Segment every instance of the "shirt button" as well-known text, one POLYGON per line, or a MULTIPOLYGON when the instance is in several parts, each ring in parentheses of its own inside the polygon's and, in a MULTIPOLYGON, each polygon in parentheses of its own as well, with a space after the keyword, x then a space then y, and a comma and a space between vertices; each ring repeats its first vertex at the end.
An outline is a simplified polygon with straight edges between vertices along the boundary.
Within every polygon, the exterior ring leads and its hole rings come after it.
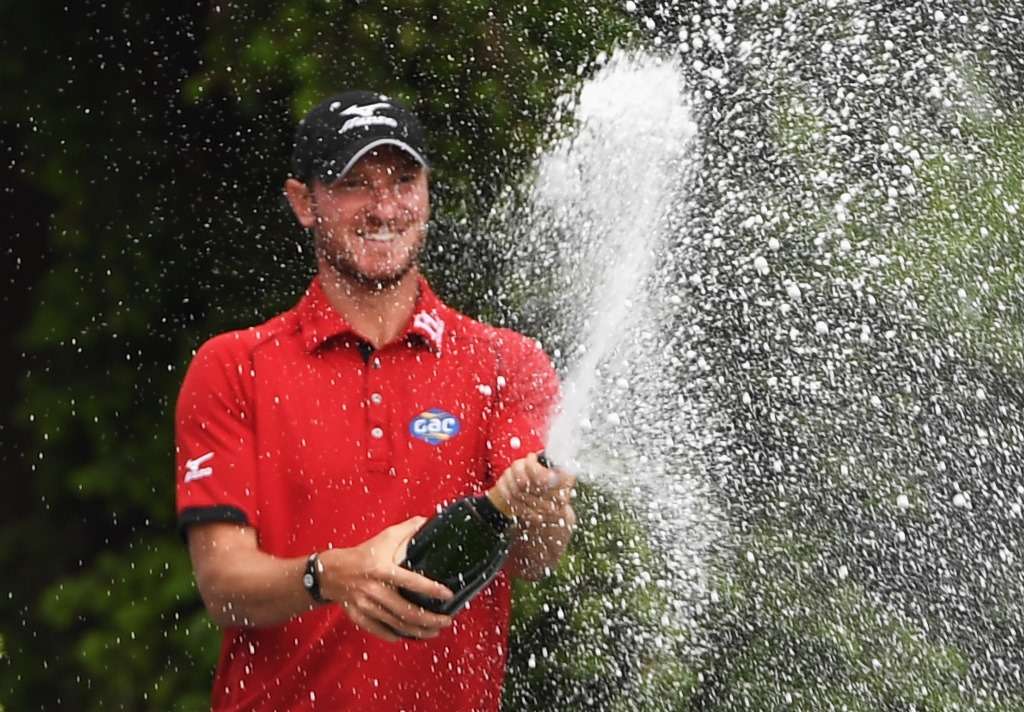
POLYGON ((375 392, 370 395, 370 401, 375 405, 379 405, 382 403, 383 399, 381 394, 375 392))
POLYGON ((381 439, 383 436, 383 430, 379 427, 374 427, 370 432, 371 436, 376 439, 381 439))
POLYGON ((381 368, 381 363, 379 357, 374 357, 371 363, 372 368, 377 369, 381 368))

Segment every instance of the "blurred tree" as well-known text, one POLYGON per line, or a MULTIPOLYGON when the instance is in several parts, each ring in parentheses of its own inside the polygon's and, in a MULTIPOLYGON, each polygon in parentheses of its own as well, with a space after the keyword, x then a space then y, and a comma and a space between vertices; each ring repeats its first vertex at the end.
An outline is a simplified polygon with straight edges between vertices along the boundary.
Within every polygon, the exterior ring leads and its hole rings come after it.
MULTIPOLYGON (((341 87, 365 86, 407 99, 424 116, 432 141, 439 209, 451 217, 431 237, 437 252, 453 240, 445 227, 486 204, 524 166, 544 135, 551 100, 573 86, 591 58, 625 33, 627 22, 612 3, 400 2, 383 5, 292 0, 257 4, 229 3, 158 7, 142 3, 74 3, 63 6, 0 4, 0 72, 7 100, 0 105, 0 135, 5 145, 13 270, 8 304, 32 306, 29 318, 17 321, 16 396, 3 418, 11 474, 0 547, 9 594, 0 598, 0 630, 5 640, 0 697, 13 709, 203 709, 219 639, 201 609, 184 549, 173 527, 172 413, 179 380, 195 346, 217 331, 252 324, 294 302, 312 272, 308 247, 284 208, 279 188, 287 172, 293 123, 315 100, 341 87)), ((472 264, 440 260, 435 271, 443 297, 448 269, 472 270, 472 264)), ((452 301, 473 313, 484 306, 463 295, 452 301)))

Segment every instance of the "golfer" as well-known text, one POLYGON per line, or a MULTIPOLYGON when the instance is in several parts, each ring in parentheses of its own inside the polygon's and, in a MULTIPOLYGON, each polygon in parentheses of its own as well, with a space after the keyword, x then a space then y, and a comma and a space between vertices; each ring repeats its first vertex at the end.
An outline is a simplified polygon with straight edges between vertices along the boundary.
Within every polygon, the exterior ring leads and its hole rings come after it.
POLYGON ((313 108, 297 128, 290 175, 283 188, 299 226, 308 231, 315 247, 316 276, 294 307, 260 325, 215 336, 198 349, 183 382, 176 407, 177 507, 202 600, 224 635, 211 697, 214 710, 497 711, 507 662, 511 578, 537 579, 557 566, 576 520, 570 504, 571 476, 546 469, 536 462, 560 388, 549 360, 535 340, 474 321, 443 304, 419 271, 419 257, 427 237, 429 167, 423 130, 415 115, 386 95, 351 91, 331 98, 313 108), (409 538, 443 503, 497 486, 512 507, 519 528, 504 572, 465 609, 453 617, 434 614, 404 600, 398 586, 440 599, 452 595, 443 585, 397 566, 409 538))

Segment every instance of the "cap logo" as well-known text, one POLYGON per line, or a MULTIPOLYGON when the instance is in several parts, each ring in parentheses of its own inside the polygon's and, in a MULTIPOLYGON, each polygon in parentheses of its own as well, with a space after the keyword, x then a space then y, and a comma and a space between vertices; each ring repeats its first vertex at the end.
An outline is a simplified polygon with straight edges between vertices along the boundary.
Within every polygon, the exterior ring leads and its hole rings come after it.
POLYGON ((460 422, 457 417, 439 408, 432 408, 422 412, 410 422, 409 431, 412 436, 425 442, 430 445, 435 446, 454 438, 460 431, 460 422))
POLYGON ((385 125, 393 128, 398 126, 398 122, 394 118, 383 116, 376 116, 375 112, 383 108, 392 108, 388 102, 379 102, 371 104, 363 105, 353 104, 339 113, 343 116, 354 116, 343 124, 338 133, 342 134, 357 127, 371 125, 385 125))

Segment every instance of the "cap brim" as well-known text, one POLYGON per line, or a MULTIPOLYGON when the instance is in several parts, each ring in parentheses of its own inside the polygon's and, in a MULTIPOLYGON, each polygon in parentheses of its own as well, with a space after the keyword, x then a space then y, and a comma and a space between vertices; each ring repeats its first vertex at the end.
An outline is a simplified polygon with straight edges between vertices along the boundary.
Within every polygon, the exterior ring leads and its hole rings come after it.
POLYGON ((393 138, 386 137, 372 139, 353 154, 338 173, 330 176, 322 176, 321 179, 328 183, 332 183, 344 177, 360 159, 373 150, 383 145, 391 145, 401 149, 424 167, 429 168, 429 164, 422 155, 406 142, 393 138))

